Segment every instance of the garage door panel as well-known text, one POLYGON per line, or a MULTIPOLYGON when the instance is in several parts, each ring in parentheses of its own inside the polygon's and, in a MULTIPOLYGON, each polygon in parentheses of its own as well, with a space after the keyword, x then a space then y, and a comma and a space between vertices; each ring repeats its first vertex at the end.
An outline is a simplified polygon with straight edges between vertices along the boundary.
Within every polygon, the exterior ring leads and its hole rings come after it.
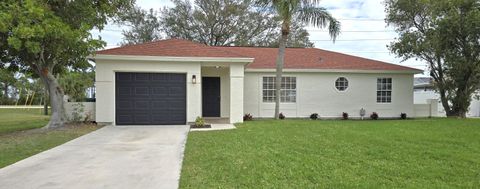
POLYGON ((133 101, 121 100, 119 101, 117 101, 117 105, 116 106, 117 110, 125 110, 134 109, 134 104, 133 104, 134 102, 133 101))
POLYGON ((160 114, 158 115, 152 116, 152 120, 160 124, 185 124, 184 119, 184 118, 178 115, 170 116, 172 115, 166 114, 160 114))
POLYGON ((148 96, 149 94, 149 88, 147 87, 135 87, 135 96, 148 96))
POLYGON ((126 124, 130 124, 134 122, 133 119, 133 115, 125 114, 127 115, 123 114, 118 114, 118 111, 117 114, 117 122, 123 123, 126 124))
POLYGON ((166 122, 170 121, 170 117, 171 118, 169 114, 167 112, 163 112, 161 113, 157 113, 153 115, 152 116, 152 120, 158 122, 166 122))
POLYGON ((150 114, 146 114, 136 113, 134 116, 134 123, 137 124, 149 124, 151 123, 150 114))
POLYGON ((151 109, 154 111, 168 111, 168 101, 162 101, 156 100, 152 100, 151 103, 151 109))
POLYGON ((169 82, 174 83, 182 83, 186 81, 186 76, 183 74, 171 74, 170 76, 169 74, 168 80, 169 82))
POLYGON ((138 110, 150 110, 150 102, 148 101, 135 101, 135 108, 133 109, 138 110))
POLYGON ((153 87, 151 91, 151 97, 153 98, 157 97, 159 98, 168 96, 168 87, 153 87))
POLYGON ((170 114, 168 115, 172 118, 177 118, 175 119, 182 118, 186 115, 180 110, 169 110, 167 114, 170 114))
POLYGON ((119 87, 117 91, 117 94, 120 96, 131 96, 132 94, 132 92, 131 87, 119 87))
POLYGON ((134 74, 135 76, 135 81, 139 82, 146 81, 150 81, 150 75, 152 74, 148 73, 136 73, 134 74))
POLYGON ((118 125, 151 125, 174 124, 186 124, 186 74, 158 73, 116 73, 117 80, 116 87, 116 121, 118 125))
POLYGON ((183 110, 182 105, 186 102, 182 101, 170 100, 172 101, 168 101, 168 106, 167 106, 169 110, 183 110))
POLYGON ((116 76, 116 78, 117 81, 131 81, 132 79, 132 75, 134 74, 128 73, 123 73, 116 76))
POLYGON ((169 90, 168 96, 173 97, 177 97, 175 96, 182 95, 183 97, 184 93, 184 90, 182 88, 176 87, 171 87, 169 90))
POLYGON ((168 75, 164 74, 153 74, 152 77, 152 81, 157 81, 164 82, 168 81, 168 75))
POLYGON ((181 116, 183 115, 177 114, 171 114, 169 118, 172 122, 179 123, 177 122, 181 122, 185 119, 181 116))

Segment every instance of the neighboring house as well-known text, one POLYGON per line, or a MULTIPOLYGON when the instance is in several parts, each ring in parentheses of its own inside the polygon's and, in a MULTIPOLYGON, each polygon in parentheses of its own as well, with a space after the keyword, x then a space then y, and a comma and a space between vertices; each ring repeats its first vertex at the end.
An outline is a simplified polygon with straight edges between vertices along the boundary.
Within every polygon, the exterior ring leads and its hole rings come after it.
MULTIPOLYGON (((435 91, 433 84, 433 79, 429 77, 418 77, 414 78, 414 104, 423 104, 427 103, 427 100, 432 99, 436 99, 438 102, 438 113, 437 115, 442 117, 446 116, 446 113, 440 100, 439 94, 435 91)), ((467 113, 467 117, 480 117, 480 102, 476 96, 476 95, 480 95, 479 94, 478 92, 472 99, 471 104, 467 113)))
MULTIPOLYGON (((132 45, 100 51, 94 57, 96 64, 96 114, 97 122, 104 122, 118 125, 169 124, 183 124, 194 121, 197 116, 228 118, 230 123, 242 122, 244 113, 249 113, 256 117, 273 118, 275 93, 274 89, 277 48, 243 47, 213 47, 184 40, 170 39, 136 45, 132 45)), ((352 117, 359 117, 360 109, 364 108, 368 115, 373 112, 377 112, 381 118, 399 117, 402 112, 413 115, 413 75, 423 71, 407 67, 343 54, 314 48, 287 48, 283 75, 280 108, 286 117, 307 117, 316 112, 323 118, 339 118, 346 111, 352 117)))

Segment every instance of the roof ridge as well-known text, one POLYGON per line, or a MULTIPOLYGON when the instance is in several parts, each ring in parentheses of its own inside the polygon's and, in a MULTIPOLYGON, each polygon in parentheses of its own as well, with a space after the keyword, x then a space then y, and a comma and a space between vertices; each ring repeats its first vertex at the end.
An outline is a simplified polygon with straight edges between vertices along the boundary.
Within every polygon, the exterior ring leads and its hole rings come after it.
POLYGON ((235 52, 224 50, 219 47, 224 47, 222 46, 210 46, 208 47, 212 47, 216 49, 217 50, 227 53, 234 55, 237 55, 241 57, 247 57, 252 58, 252 57, 242 54, 235 52))
POLYGON ((233 55, 237 55, 241 57, 250 57, 248 56, 234 52, 230 51, 227 51, 220 48, 218 47, 226 47, 224 46, 212 46, 198 42, 182 39, 176 39, 178 40, 187 41, 193 44, 195 44, 199 46, 205 47, 213 49, 224 52, 225 53, 231 54, 233 55))
MULTIPOLYGON (((215 47, 235 48, 262 48, 273 49, 277 49, 280 47, 276 47, 260 46, 217 46, 215 47)), ((316 47, 286 47, 286 49, 309 49, 314 48, 316 47)))

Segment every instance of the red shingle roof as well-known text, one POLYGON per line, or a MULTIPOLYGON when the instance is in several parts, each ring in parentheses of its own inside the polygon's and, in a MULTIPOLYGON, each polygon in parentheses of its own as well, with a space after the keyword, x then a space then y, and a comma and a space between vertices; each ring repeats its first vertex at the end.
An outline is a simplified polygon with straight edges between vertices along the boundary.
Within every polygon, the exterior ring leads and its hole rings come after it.
MULTIPOLYGON (((284 68, 291 69, 336 69, 359 70, 384 70, 407 71, 422 71, 412 68, 398 65, 374 60, 344 54, 315 48, 287 48, 285 54, 285 59, 284 68)), ((219 47, 219 48, 254 58, 254 62, 249 65, 248 68, 257 69, 268 69, 275 68, 278 49, 276 48, 248 47, 219 47)))
POLYGON ((127 55, 150 56, 162 56, 185 57, 227 57, 231 58, 235 57, 240 58, 248 58, 242 55, 220 49, 202 44, 186 40, 176 39, 168 39, 166 40, 162 40, 140 44, 133 45, 129 45, 121 47, 97 51, 97 54, 112 55, 127 55))
MULTIPOLYGON (((135 45, 131 45, 117 48, 98 51, 97 54, 114 55, 128 55, 151 56, 167 56, 190 57, 223 57, 234 58, 232 57, 244 58, 249 57, 254 58, 254 62, 248 65, 248 68, 255 69, 275 69, 278 48, 250 47, 212 47, 186 40, 174 39, 169 39, 135 45)), ((384 70, 421 72, 421 70, 389 63, 368 59, 344 54, 315 48, 286 48, 284 68, 291 69, 334 69, 357 70, 384 70)))

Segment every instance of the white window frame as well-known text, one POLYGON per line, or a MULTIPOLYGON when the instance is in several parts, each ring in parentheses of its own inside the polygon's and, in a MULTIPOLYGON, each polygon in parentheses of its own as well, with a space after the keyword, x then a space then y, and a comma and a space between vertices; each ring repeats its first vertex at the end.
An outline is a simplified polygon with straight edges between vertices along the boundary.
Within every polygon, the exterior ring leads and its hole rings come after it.
POLYGON ((392 103, 393 85, 393 79, 388 77, 381 77, 377 78, 377 85, 376 102, 382 104, 387 104, 392 103))
POLYGON ((348 78, 343 76, 339 76, 341 77, 337 77, 337 78, 334 82, 334 87, 336 91, 340 92, 344 92, 348 91, 348 90, 350 86, 350 82, 348 78), (346 83, 346 86, 343 86, 346 88, 343 90, 339 90, 337 87, 337 81, 342 78, 345 79, 344 83, 346 83))
MULTIPOLYGON (((297 81, 296 77, 292 76, 283 76, 282 79, 281 89, 280 94, 281 94, 280 98, 280 102, 283 103, 296 103, 297 95, 297 81)), ((275 101, 275 89, 276 77, 274 76, 263 76, 262 79, 262 102, 265 103, 274 103, 275 101)))

